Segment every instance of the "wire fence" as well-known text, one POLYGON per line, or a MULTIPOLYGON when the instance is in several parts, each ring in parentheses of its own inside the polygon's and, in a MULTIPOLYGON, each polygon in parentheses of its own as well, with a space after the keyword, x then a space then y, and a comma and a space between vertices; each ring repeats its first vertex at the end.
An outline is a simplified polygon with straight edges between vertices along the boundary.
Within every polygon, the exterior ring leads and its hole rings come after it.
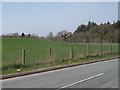
POLYGON ((15 51, 11 51, 11 53, 7 53, 8 56, 3 55, 3 66, 16 64, 29 65, 29 64, 34 65, 47 64, 54 63, 58 63, 58 64, 63 62, 65 61, 70 62, 70 60, 73 60, 85 57, 90 57, 98 55, 103 56, 101 55, 105 55, 109 53, 118 53, 118 45, 116 44, 77 44, 79 45, 74 45, 67 47, 57 47, 39 48, 39 51, 37 48, 31 49, 32 48, 26 49, 21 49, 23 50, 19 49, 20 50, 13 52, 15 51))

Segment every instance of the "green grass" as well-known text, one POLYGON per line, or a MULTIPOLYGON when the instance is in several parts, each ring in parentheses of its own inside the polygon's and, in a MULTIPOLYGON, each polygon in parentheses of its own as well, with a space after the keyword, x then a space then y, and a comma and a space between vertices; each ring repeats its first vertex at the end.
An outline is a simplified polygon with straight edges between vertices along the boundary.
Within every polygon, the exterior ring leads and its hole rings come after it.
MULTIPOLYGON (((65 62, 63 64, 62 60, 69 60, 69 54, 71 45, 73 48, 73 58, 77 60, 78 58, 85 57, 87 54, 87 44, 75 44, 63 42, 47 40, 43 39, 34 38, 2 38, 2 68, 3 74, 15 73, 16 72, 16 68, 21 64, 21 57, 22 49, 25 49, 25 63, 27 64, 20 67, 24 70, 22 71, 31 70, 33 69, 47 67, 55 65, 64 64, 68 62, 65 62), (53 49, 52 50, 52 57, 51 61, 49 61, 49 57, 48 59, 49 53, 49 48, 53 49), (50 65, 49 62, 53 62, 50 65)), ((95 54, 96 55, 100 53, 100 44, 90 44, 90 49, 89 53, 91 54, 95 54)), ((109 52, 110 50, 110 44, 103 44, 102 46, 103 52, 109 52)), ((113 44, 112 46, 113 50, 113 54, 114 53, 118 51, 118 46, 117 44, 113 44)))

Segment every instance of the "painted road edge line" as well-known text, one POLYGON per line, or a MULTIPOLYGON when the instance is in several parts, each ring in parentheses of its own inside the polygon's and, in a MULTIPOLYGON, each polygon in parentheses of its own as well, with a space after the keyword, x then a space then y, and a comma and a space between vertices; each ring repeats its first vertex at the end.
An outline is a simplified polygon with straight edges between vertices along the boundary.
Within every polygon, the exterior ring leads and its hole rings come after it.
POLYGON ((100 76, 104 74, 105 73, 102 73, 95 75, 91 77, 84 79, 74 83, 61 87, 55 90, 60 90, 60 89, 69 87, 77 84, 80 83, 84 82, 89 80, 100 76))

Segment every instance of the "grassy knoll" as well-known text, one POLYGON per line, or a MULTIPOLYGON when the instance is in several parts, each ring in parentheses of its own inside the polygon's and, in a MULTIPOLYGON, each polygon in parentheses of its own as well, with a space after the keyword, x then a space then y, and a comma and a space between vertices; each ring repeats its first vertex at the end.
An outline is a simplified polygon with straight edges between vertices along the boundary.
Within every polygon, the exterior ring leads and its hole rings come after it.
MULTIPOLYGON (((22 71, 32 70, 33 69, 47 67, 55 65, 66 64, 68 63, 70 51, 70 48, 72 45, 73 49, 73 60, 77 62, 77 61, 80 62, 79 58, 84 57, 86 57, 87 53, 87 44, 75 44, 63 42, 54 41, 42 39, 32 38, 2 38, 2 64, 3 74, 15 73, 16 71, 16 67, 17 69, 19 65, 21 67, 22 71), (22 49, 25 49, 25 65, 20 65, 21 63, 21 56, 22 49), (49 60, 49 48, 51 48, 52 52, 51 60, 49 60)), ((100 45, 102 44, 89 44, 89 54, 91 55, 95 55, 100 54, 101 49, 100 45)), ((103 53, 107 53, 110 52, 111 48, 111 44, 103 44, 102 47, 102 51, 103 53)), ((112 44, 112 52, 115 53, 118 51, 118 45, 116 44, 112 44)), ((107 54, 103 56, 106 57, 104 56, 108 57, 114 56, 117 54, 107 54)), ((97 58, 100 58, 98 55, 97 58)), ((87 58, 86 60, 88 60, 87 58)))

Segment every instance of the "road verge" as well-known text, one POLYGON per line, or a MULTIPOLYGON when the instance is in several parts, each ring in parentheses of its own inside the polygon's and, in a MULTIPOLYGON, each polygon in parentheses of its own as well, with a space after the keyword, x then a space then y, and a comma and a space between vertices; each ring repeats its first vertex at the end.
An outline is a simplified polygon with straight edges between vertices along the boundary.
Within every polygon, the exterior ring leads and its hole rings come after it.
POLYGON ((94 63, 104 61, 115 59, 120 58, 120 57, 116 56, 116 57, 109 58, 96 60, 94 61, 90 61, 79 63, 70 64, 57 66, 46 68, 45 68, 34 70, 22 72, 17 73, 13 74, 6 75, 2 75, 2 78, 0 79, 7 79, 17 77, 28 75, 33 74, 40 73, 44 72, 49 71, 60 69, 72 67, 86 64, 94 63))

